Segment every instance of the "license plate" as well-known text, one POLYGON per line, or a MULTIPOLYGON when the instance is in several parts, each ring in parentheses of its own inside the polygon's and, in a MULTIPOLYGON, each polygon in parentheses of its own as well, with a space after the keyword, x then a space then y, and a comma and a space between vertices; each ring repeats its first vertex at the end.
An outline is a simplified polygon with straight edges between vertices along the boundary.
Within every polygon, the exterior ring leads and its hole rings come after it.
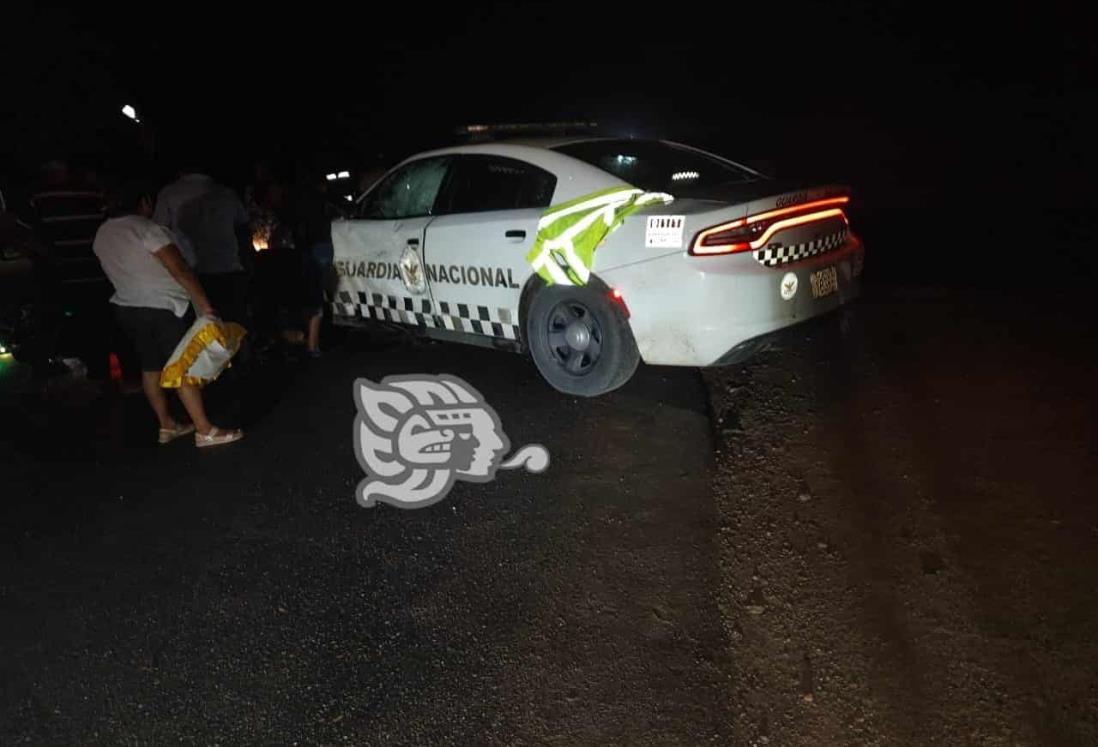
POLYGON ((837 271, 835 267, 831 266, 810 274, 810 280, 813 298, 821 298, 837 291, 838 285, 837 271))

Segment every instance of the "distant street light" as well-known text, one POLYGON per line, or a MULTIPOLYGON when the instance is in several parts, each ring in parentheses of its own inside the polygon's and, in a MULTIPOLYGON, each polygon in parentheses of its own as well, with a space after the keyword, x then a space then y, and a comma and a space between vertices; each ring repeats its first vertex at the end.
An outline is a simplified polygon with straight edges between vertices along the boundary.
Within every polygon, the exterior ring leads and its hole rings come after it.
POLYGON ((137 123, 141 122, 140 121, 134 107, 130 105, 124 105, 121 110, 123 115, 137 123))

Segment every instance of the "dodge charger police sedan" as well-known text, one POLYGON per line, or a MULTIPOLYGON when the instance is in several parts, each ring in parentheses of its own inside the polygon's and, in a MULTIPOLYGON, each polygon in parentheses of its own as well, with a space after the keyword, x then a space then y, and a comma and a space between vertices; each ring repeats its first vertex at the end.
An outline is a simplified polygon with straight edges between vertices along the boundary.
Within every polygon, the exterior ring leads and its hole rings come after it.
POLYGON ((737 163, 685 145, 653 140, 574 137, 471 144, 418 154, 395 167, 357 201, 357 218, 332 223, 336 282, 331 298, 335 323, 348 325, 382 322, 406 325, 433 337, 525 352, 551 387, 576 396, 596 396, 624 385, 639 363, 712 367, 742 361, 775 331, 840 307, 858 295, 864 248, 848 224, 849 189, 840 185, 796 186, 775 181, 737 163), (531 261, 553 231, 552 220, 559 226, 599 229, 597 245, 584 256, 570 244, 552 254, 560 264, 531 261))

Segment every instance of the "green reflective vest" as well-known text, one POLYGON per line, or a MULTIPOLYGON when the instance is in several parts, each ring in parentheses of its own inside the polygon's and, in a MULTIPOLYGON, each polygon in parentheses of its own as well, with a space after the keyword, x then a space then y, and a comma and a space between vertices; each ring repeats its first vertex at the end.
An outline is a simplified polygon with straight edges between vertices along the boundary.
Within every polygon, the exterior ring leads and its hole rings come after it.
POLYGON ((589 279, 595 251, 608 234, 620 226, 627 216, 649 205, 670 203, 674 198, 664 193, 647 193, 640 189, 626 186, 612 188, 592 193, 563 204, 550 207, 539 220, 537 238, 526 258, 533 268, 547 284, 585 285, 589 279))

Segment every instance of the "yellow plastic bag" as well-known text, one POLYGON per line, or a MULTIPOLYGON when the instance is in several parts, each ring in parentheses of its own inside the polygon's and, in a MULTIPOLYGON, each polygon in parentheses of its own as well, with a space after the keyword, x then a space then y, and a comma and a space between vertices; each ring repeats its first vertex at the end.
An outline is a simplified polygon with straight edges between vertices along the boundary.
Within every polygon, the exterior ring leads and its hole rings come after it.
POLYGON ((231 322, 224 322, 214 317, 202 316, 195 321, 177 346, 161 374, 160 385, 165 388, 177 388, 184 384, 201 387, 215 380, 230 363, 231 358, 236 354, 247 331, 241 325, 231 322))

